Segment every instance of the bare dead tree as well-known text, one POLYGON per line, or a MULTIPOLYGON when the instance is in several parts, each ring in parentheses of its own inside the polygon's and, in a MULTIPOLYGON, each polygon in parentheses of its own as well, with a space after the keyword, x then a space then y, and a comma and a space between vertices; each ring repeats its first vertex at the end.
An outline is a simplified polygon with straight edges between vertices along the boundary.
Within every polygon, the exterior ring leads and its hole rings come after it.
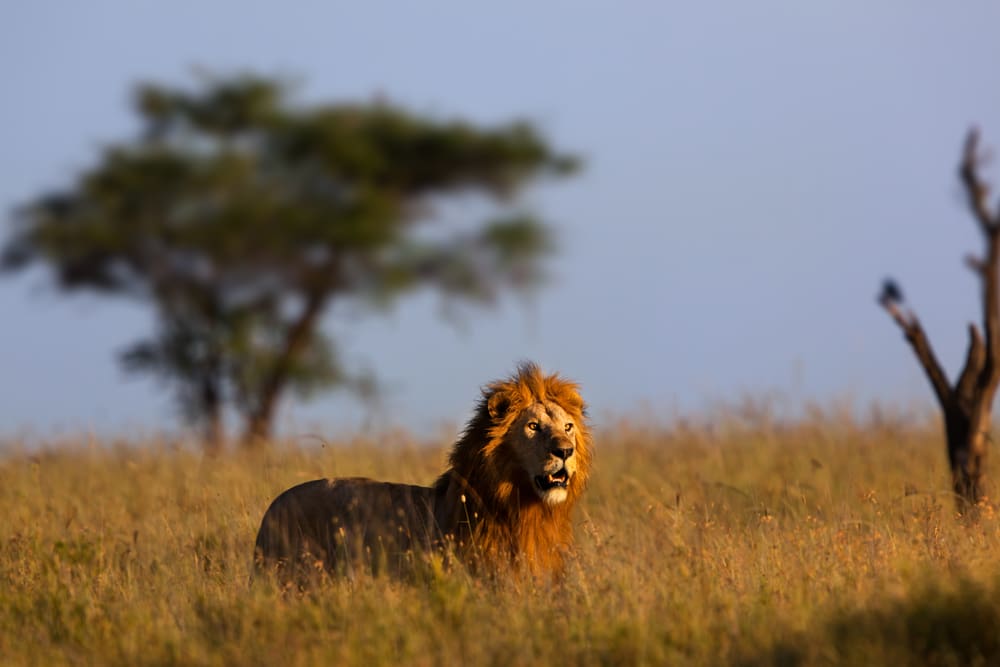
POLYGON ((892 280, 885 281, 879 301, 900 327, 929 379, 944 416, 948 456, 954 490, 961 510, 966 510, 984 498, 984 476, 993 402, 1000 379, 1000 208, 992 213, 989 207, 989 187, 979 176, 979 166, 982 160, 979 148, 979 133, 974 127, 966 137, 959 173, 970 208, 986 243, 985 258, 970 256, 966 262, 980 280, 984 337, 975 323, 969 323, 969 343, 963 369, 954 385, 950 384, 916 315, 911 310, 902 308, 902 293, 892 280))

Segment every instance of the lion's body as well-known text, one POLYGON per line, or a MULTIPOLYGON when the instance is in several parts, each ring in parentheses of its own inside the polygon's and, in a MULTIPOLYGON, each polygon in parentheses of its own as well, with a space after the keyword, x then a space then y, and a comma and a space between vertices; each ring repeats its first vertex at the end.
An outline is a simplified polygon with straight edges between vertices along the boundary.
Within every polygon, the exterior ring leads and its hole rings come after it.
POLYGON ((375 571, 398 571, 410 552, 430 549, 441 537, 435 526, 433 488, 381 482, 359 478, 315 480, 290 488, 275 499, 266 513, 257 536, 255 550, 259 557, 291 561, 294 569, 307 571, 318 567, 333 572, 362 562, 375 571))
POLYGON ((313 481, 291 488, 276 498, 265 514, 256 541, 255 562, 258 569, 318 568, 335 574, 362 564, 378 571, 398 572, 409 567, 414 556, 439 548, 450 550, 474 569, 524 569, 536 575, 560 574, 573 540, 571 510, 585 486, 591 459, 591 443, 582 400, 576 385, 555 375, 543 376, 537 366, 526 363, 513 378, 488 385, 469 424, 450 452, 449 467, 431 487, 387 483, 357 478, 313 481))

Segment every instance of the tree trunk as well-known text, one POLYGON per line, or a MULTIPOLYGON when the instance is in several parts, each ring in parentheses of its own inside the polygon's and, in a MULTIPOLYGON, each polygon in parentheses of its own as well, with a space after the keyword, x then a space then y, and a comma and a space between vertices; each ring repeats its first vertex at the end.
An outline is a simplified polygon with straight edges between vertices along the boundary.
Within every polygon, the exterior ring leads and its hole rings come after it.
POLYGON ((221 399, 216 382, 211 378, 204 378, 202 385, 202 407, 204 411, 204 436, 203 448, 205 453, 211 456, 215 456, 221 453, 224 445, 224 427, 222 421, 221 399))
POLYGON ((307 347, 311 339, 315 327, 327 301, 329 289, 323 288, 310 292, 302 312, 287 333, 282 351, 261 384, 253 409, 249 413, 243 439, 243 446, 252 447, 265 443, 271 438, 273 430, 273 422, 280 395, 285 387, 293 364, 307 347))
POLYGON ((952 473, 952 487, 962 511, 970 505, 976 505, 985 497, 984 488, 984 470, 990 421, 988 411, 982 411, 977 415, 954 407, 946 416, 945 423, 949 465, 952 473))
POLYGON ((271 439, 273 431, 273 420, 278 398, 280 392, 279 383, 283 385, 283 380, 269 383, 267 389, 263 391, 254 410, 249 413, 242 441, 244 446, 248 448, 255 447, 267 442, 271 439))

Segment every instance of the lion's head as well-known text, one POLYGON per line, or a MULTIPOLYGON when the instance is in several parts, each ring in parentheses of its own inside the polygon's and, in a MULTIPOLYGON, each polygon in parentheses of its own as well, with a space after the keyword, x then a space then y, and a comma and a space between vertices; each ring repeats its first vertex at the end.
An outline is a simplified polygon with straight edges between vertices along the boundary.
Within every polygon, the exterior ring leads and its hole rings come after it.
POLYGON ((524 364, 511 380, 490 384, 485 393, 485 408, 492 422, 489 441, 484 451, 488 458, 513 454, 523 474, 520 483, 529 483, 532 489, 545 504, 554 506, 576 497, 585 485, 589 473, 590 455, 590 437, 585 418, 584 405, 576 385, 555 375, 544 376, 535 364, 524 364))
POLYGON ((478 542, 478 550, 508 551, 528 559, 533 569, 550 570, 561 568, 563 552, 573 543, 569 512, 586 485, 590 471, 592 442, 578 386, 556 374, 546 375, 534 363, 524 363, 513 377, 487 385, 473 417, 450 454, 450 469, 439 481, 439 488, 447 487, 449 500, 439 518, 446 531, 478 542))

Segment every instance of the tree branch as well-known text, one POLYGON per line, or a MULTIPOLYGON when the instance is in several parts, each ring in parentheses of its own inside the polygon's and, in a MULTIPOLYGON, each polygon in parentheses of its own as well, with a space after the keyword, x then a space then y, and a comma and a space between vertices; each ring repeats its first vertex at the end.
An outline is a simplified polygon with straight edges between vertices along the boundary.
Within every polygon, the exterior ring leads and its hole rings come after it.
POLYGON ((966 264, 970 270, 974 272, 978 277, 982 278, 985 274, 987 266, 983 260, 970 253, 965 257, 966 264))
POLYGON ((904 313, 893 300, 882 298, 880 303, 901 328, 930 382, 942 409, 947 410, 951 401, 952 392, 945 373, 937 359, 917 317, 911 312, 904 313))
POLYGON ((969 334, 969 346, 967 352, 965 365, 956 384, 956 395, 958 400, 971 404, 985 363, 986 352, 983 340, 978 328, 975 324, 970 323, 968 328, 969 334))
POLYGON ((965 187, 971 209, 983 232, 988 234, 997 227, 997 222, 990 213, 988 205, 989 186, 978 177, 978 166, 980 161, 978 148, 979 140, 979 132, 977 128, 972 128, 967 135, 959 171, 961 180, 965 187))
POLYGON ((987 361, 981 385, 987 388, 994 389, 1000 379, 1000 228, 994 223, 989 232, 989 250, 983 275, 983 312, 987 361))
POLYGON ((988 240, 986 258, 970 265, 975 268, 982 281, 983 321, 985 329, 985 361, 977 382, 983 400, 991 404, 997 386, 1000 381, 1000 214, 992 214, 988 206, 989 186, 979 177, 978 168, 981 160, 979 154, 979 134, 977 128, 972 128, 967 135, 959 171, 971 209, 982 231, 988 240))

